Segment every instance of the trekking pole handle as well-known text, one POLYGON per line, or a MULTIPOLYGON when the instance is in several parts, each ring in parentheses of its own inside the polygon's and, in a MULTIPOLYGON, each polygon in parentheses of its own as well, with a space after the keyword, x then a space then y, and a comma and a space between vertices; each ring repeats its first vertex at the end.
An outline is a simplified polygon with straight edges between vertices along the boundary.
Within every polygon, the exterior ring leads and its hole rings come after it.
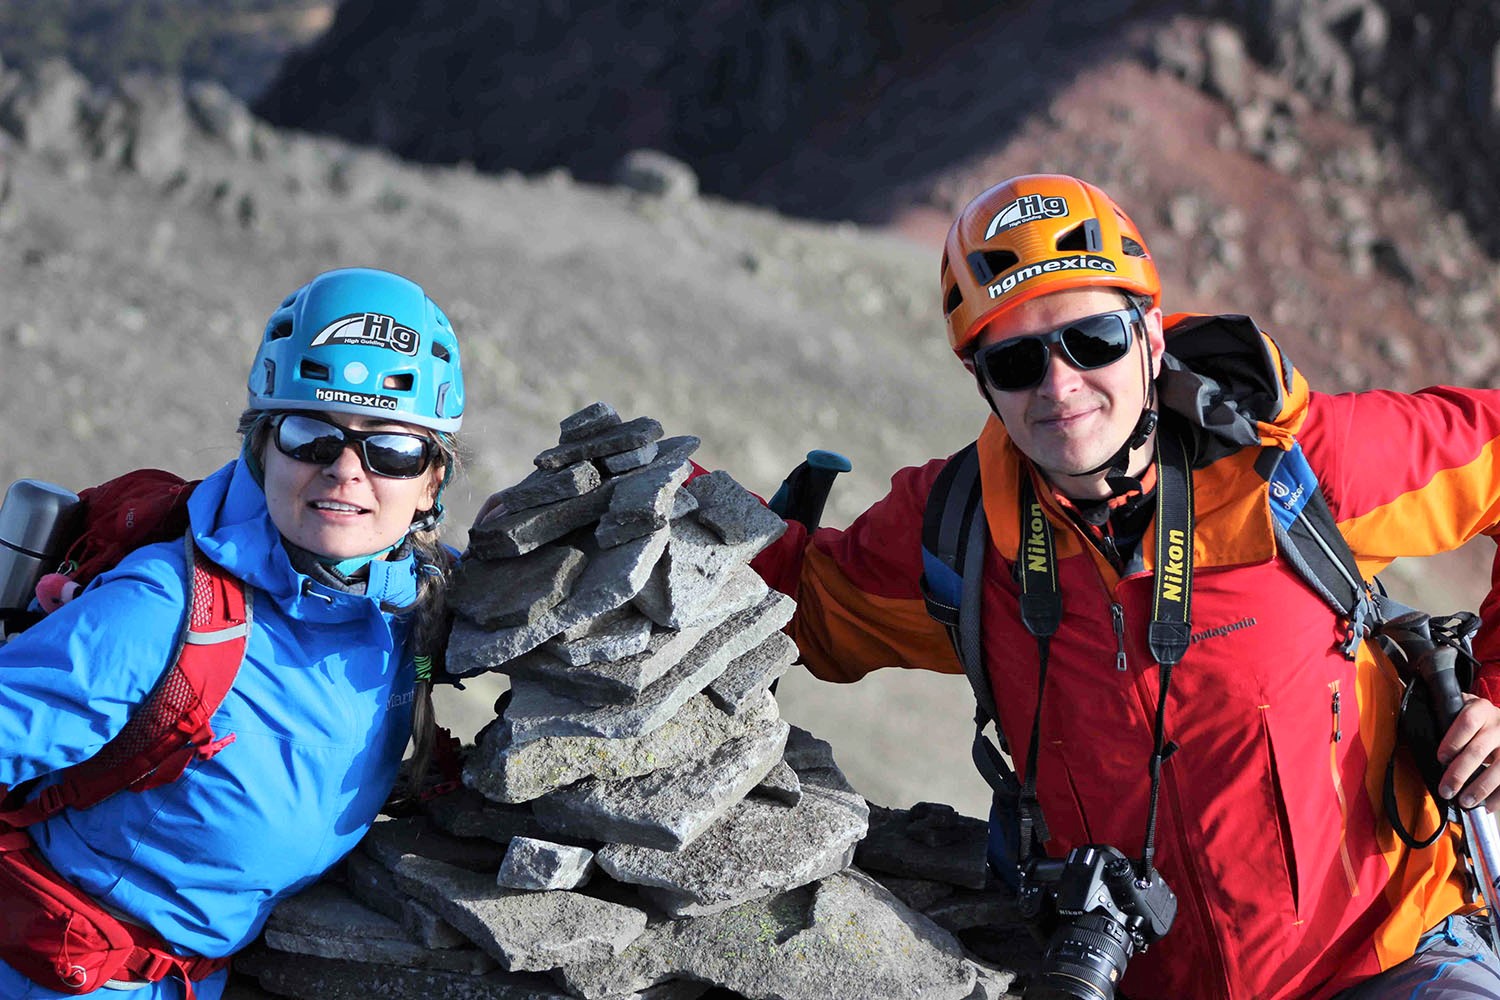
POLYGON ((817 529, 834 480, 841 473, 850 471, 852 464, 843 454, 821 449, 815 449, 808 452, 805 459, 785 479, 767 506, 785 520, 801 522, 810 532, 817 529))
MULTIPOLYGON (((1471 862, 1488 910, 1492 935, 1500 931, 1497 921, 1497 909, 1500 905, 1500 825, 1484 803, 1462 810, 1461 817, 1471 862)), ((1448 645, 1435 645, 1418 655, 1417 670, 1428 686, 1441 732, 1444 736, 1465 704, 1456 671, 1457 650, 1448 645)))

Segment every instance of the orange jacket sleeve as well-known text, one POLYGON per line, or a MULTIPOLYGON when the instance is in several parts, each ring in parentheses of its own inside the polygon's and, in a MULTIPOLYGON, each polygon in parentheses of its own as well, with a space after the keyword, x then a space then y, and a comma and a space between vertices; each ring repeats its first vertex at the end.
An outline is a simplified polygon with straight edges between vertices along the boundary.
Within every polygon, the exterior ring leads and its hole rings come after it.
POLYGON ((927 614, 920 590, 922 514, 931 485, 946 460, 935 460, 923 466, 903 469, 893 477, 890 493, 854 521, 847 530, 819 529, 810 539, 801 525, 791 524, 786 534, 752 563, 767 582, 797 599, 799 605, 789 628, 806 664, 815 675, 830 681, 854 681, 873 670, 890 666, 962 673, 945 630, 927 614))

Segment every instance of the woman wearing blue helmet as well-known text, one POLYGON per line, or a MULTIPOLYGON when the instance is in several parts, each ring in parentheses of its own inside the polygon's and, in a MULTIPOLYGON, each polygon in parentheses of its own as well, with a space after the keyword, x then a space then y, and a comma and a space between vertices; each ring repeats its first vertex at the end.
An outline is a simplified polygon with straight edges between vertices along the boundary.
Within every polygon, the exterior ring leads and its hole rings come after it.
MULTIPOLYGON (((419 286, 393 273, 359 268, 326 272, 288 296, 270 318, 251 372, 241 455, 198 485, 189 500, 190 532, 199 552, 241 580, 255 608, 239 673, 211 722, 216 733, 233 734, 233 744, 191 765, 178 780, 138 794, 117 794, 88 809, 66 809, 29 829, 37 850, 57 871, 111 914, 155 931, 176 954, 214 958, 231 954, 255 938, 275 903, 311 883, 359 842, 391 792, 418 713, 421 733, 431 732, 426 680, 443 633, 444 587, 451 559, 436 539, 443 489, 456 470, 464 396, 457 339, 446 317, 419 286)), ((137 549, 71 601, 0 648, 0 786, 17 786, 88 757, 114 736, 153 689, 175 650, 189 597, 185 547, 165 542, 137 549)), ((141 1000, 219 1000, 226 975, 221 970, 193 983, 182 977, 107 983, 95 993, 141 1000)), ((49 998, 77 995, 38 984, 0 961, 0 997, 49 998)))

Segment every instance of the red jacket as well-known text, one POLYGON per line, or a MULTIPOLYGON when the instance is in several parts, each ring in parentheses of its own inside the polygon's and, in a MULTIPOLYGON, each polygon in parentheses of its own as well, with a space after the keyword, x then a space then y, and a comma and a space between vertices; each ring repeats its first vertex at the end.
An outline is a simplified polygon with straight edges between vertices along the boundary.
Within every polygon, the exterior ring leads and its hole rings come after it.
MULTIPOLYGON (((1241 317, 1174 317, 1169 322, 1167 367, 1159 384, 1164 407, 1189 419, 1197 439, 1192 644, 1170 681, 1166 735, 1182 747, 1163 767, 1156 862, 1180 901, 1171 933, 1130 962, 1122 991, 1132 998, 1323 999, 1410 956, 1421 933, 1466 904, 1453 832, 1417 852, 1398 841, 1381 807, 1381 785, 1394 740, 1399 685, 1390 664, 1368 644, 1352 662, 1339 653, 1340 623, 1277 553, 1265 481, 1253 466, 1262 447, 1301 445, 1367 578, 1399 556, 1441 553, 1500 526, 1500 392, 1437 388, 1411 394, 1378 391, 1334 396, 1314 393, 1272 342, 1241 317), (1243 363, 1233 379, 1204 383, 1176 355, 1219 355, 1220 347, 1243 363)), ((1146 824, 1158 670, 1145 645, 1152 592, 1153 526, 1140 543, 1146 569, 1121 577, 1083 535, 992 416, 979 437, 984 503, 992 537, 983 596, 984 651, 1001 723, 1022 774, 1037 700, 1037 643, 1021 624, 1011 571, 1020 543, 1018 485, 1030 476, 1055 528, 1064 617, 1052 644, 1038 758, 1039 792, 1053 858, 1082 843, 1106 843, 1139 858, 1146 824), (1123 610, 1126 670, 1118 670, 1112 604, 1123 610)), ((887 665, 962 672, 944 630, 926 614, 920 592, 922 513, 943 459, 897 472, 890 493, 844 531, 821 529, 809 542, 798 525, 755 563, 765 577, 799 600, 791 630, 811 671, 827 680, 850 681, 887 665)), ((1403 756, 1396 785, 1409 830, 1432 831, 1438 814, 1403 756)), ((1498 674, 1487 664, 1476 690, 1499 702, 1498 674)))

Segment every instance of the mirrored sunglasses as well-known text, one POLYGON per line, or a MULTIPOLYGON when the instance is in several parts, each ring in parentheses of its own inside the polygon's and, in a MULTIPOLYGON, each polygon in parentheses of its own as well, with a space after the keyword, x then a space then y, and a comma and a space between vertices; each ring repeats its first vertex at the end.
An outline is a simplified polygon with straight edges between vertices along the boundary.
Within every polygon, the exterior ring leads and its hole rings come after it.
POLYGON ((308 414, 286 413, 275 419, 273 438, 277 450, 296 461, 325 466, 337 460, 345 447, 354 446, 363 466, 369 473, 389 478, 408 479, 419 476, 429 468, 433 459, 434 443, 428 438, 418 434, 388 431, 357 431, 308 414))
POLYGON ((1132 329, 1143 320, 1138 308, 1130 308, 1083 318, 1048 333, 1011 338, 982 348, 973 355, 974 367, 986 385, 996 390, 1010 392, 1030 389, 1040 384, 1046 374, 1052 350, 1055 346, 1075 369, 1087 371, 1102 368, 1121 360, 1128 354, 1132 343, 1132 329))

